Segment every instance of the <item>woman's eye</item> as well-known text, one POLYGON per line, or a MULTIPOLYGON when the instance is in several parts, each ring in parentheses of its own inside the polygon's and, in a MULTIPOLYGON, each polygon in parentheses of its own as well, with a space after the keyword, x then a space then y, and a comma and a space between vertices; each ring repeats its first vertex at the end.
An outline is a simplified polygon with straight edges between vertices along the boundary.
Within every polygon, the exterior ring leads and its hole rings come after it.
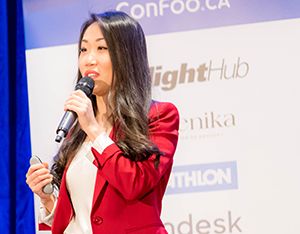
POLYGON ((98 49, 99 50, 107 50, 108 48, 103 46, 99 46, 98 49))
POLYGON ((84 48, 80 48, 80 52, 86 52, 87 50, 87 49, 83 47, 84 48))

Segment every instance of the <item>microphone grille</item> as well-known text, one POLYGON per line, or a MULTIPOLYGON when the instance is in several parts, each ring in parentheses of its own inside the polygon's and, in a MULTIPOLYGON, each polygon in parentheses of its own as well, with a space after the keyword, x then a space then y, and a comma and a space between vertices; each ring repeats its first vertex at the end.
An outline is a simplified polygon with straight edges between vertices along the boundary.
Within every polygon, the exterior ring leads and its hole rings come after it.
POLYGON ((82 78, 78 81, 78 82, 75 87, 75 91, 76 90, 80 89, 81 90, 89 97, 90 97, 93 91, 94 85, 94 80, 92 78, 88 77, 84 77, 82 78))

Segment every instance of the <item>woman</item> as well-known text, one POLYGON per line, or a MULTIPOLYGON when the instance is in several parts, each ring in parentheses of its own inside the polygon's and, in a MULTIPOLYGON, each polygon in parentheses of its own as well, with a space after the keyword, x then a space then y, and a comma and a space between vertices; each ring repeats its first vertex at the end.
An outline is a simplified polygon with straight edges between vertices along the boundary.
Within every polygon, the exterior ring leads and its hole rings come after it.
POLYGON ((85 75, 90 77, 96 82, 91 100, 80 90, 74 91, 66 101, 63 109, 75 111, 78 116, 78 121, 61 146, 50 174, 46 164, 34 165, 29 168, 27 175, 27 182, 32 191, 40 197, 44 214, 41 221, 51 226, 52 233, 101 233, 110 234, 127 233, 146 234, 167 233, 160 218, 162 200, 170 174, 178 137, 179 114, 173 104, 151 101, 151 82, 144 34, 140 25, 126 14, 122 12, 107 12, 99 15, 93 15, 83 26, 79 43, 79 63, 78 80, 85 75), (59 187, 59 196, 48 195, 42 192, 42 188, 51 181, 59 187))

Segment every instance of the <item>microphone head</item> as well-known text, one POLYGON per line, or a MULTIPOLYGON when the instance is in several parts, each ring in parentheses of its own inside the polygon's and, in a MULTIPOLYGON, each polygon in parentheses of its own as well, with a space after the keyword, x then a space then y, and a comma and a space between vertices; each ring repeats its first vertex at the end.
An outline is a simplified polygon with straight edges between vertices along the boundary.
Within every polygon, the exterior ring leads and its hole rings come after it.
POLYGON ((89 97, 91 96, 93 91, 94 85, 94 80, 92 78, 88 77, 84 77, 82 78, 78 81, 78 82, 75 87, 75 90, 81 90, 89 97))

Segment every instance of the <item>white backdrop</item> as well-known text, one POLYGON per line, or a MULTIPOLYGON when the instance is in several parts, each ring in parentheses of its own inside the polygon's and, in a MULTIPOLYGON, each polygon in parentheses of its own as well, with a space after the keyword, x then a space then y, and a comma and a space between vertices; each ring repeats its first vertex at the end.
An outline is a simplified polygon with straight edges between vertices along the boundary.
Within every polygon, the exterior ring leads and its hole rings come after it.
MULTIPOLYGON (((300 58, 300 18, 229 26, 159 34, 147 36, 149 58, 153 77, 153 95, 155 99, 173 102, 178 108, 181 116, 179 141, 172 175, 163 203, 162 218, 170 234, 213 233, 279 234, 286 233, 298 233, 298 218, 300 190, 299 183, 300 173, 298 169, 300 151, 299 147, 300 113, 298 101, 300 100, 299 82, 300 72, 298 62, 300 58)), ((55 143, 55 131, 63 112, 63 103, 73 88, 77 66, 77 44, 71 44, 44 48, 28 49, 26 53, 30 108, 32 152, 50 163, 59 145, 55 143)))

